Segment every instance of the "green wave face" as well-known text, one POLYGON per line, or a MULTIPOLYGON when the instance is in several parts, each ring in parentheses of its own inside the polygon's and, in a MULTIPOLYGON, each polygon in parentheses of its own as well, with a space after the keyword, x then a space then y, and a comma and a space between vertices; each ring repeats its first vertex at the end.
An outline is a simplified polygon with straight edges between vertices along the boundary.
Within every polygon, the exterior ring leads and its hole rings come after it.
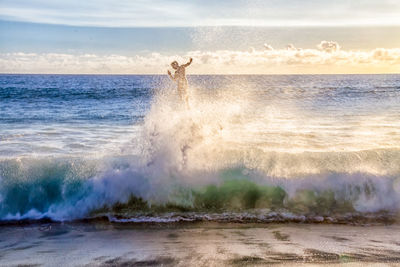
POLYGON ((242 167, 234 167, 216 171, 191 173, 184 176, 182 172, 170 172, 156 173, 154 169, 131 163, 131 159, 118 159, 95 161, 85 161, 81 159, 61 159, 37 159, 7 160, 0 163, 1 178, 0 183, 0 220, 9 220, 49 218, 55 220, 71 220, 103 215, 130 218, 141 216, 160 216, 167 213, 194 214, 201 216, 208 214, 222 214, 228 212, 243 214, 254 213, 266 215, 274 213, 288 213, 298 216, 344 216, 348 214, 364 214, 399 213, 400 181, 398 176, 379 176, 363 173, 333 173, 303 176, 293 179, 266 176, 263 172, 242 167))

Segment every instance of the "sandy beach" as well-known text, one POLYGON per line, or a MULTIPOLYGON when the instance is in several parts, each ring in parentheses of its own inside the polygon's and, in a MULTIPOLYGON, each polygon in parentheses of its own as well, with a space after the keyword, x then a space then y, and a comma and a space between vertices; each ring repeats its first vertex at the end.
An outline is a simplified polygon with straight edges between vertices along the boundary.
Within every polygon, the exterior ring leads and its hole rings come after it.
POLYGON ((92 223, 67 223, 65 224, 42 224, 13 226, 4 226, 0 228, 0 254, 1 266, 177 266, 275 265, 287 265, 300 264, 309 266, 346 264, 346 266, 394 266, 400 263, 400 225, 380 226, 364 226, 308 224, 226 224, 214 223, 141 225, 127 224, 92 223))

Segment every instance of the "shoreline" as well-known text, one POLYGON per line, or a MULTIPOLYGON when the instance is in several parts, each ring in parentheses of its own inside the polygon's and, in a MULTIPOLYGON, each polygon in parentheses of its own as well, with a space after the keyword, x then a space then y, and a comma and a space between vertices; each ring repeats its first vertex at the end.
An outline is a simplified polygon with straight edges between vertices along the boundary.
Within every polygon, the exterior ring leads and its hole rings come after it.
POLYGON ((85 223, 90 224, 94 223, 115 224, 142 225, 179 225, 202 224, 213 223, 254 224, 258 225, 279 224, 286 224, 345 225, 368 226, 391 225, 400 224, 398 213, 383 212, 375 213, 350 213, 327 216, 321 215, 304 215, 285 212, 271 212, 263 214, 260 210, 256 213, 248 212, 226 212, 216 213, 194 212, 180 212, 124 214, 112 213, 105 213, 87 217, 68 220, 55 220, 49 217, 43 217, 35 219, 29 218, 0 220, 0 227, 11 226, 50 224, 76 224, 85 223))

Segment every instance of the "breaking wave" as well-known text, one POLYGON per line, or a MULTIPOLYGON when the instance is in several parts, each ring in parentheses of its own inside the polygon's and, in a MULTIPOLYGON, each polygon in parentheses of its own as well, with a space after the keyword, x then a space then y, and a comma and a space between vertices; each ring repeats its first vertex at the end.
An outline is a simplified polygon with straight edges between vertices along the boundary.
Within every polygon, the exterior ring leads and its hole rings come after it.
POLYGON ((384 122, 385 114, 356 121, 337 120, 323 114, 319 117, 271 99, 267 104, 249 90, 220 90, 211 94, 203 94, 193 87, 189 111, 181 107, 174 94, 161 92, 156 96, 151 109, 146 116, 139 136, 133 136, 130 145, 139 148, 140 153, 129 155, 108 155, 97 158, 73 157, 34 157, 6 158, 0 160, 0 221, 48 218, 57 221, 65 221, 106 216, 112 222, 168 222, 210 220, 219 221, 244 221, 267 222, 273 221, 350 222, 361 219, 370 220, 396 219, 400 210, 400 152, 394 140, 389 141, 391 129, 378 127, 384 122), (366 131, 374 132, 374 136, 367 135, 366 131))

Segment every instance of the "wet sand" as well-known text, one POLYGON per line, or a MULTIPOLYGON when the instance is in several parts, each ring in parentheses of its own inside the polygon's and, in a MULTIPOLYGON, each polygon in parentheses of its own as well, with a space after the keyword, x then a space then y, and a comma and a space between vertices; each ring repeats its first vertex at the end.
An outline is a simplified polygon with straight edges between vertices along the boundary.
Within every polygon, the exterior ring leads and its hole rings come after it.
POLYGON ((143 225, 99 223, 70 223, 66 224, 40 224, 0 226, 0 266, 177 266, 199 266, 288 265, 304 265, 308 266, 329 265, 363 266, 400 266, 400 225, 376 226, 327 225, 319 224, 228 224, 214 223, 143 225))

